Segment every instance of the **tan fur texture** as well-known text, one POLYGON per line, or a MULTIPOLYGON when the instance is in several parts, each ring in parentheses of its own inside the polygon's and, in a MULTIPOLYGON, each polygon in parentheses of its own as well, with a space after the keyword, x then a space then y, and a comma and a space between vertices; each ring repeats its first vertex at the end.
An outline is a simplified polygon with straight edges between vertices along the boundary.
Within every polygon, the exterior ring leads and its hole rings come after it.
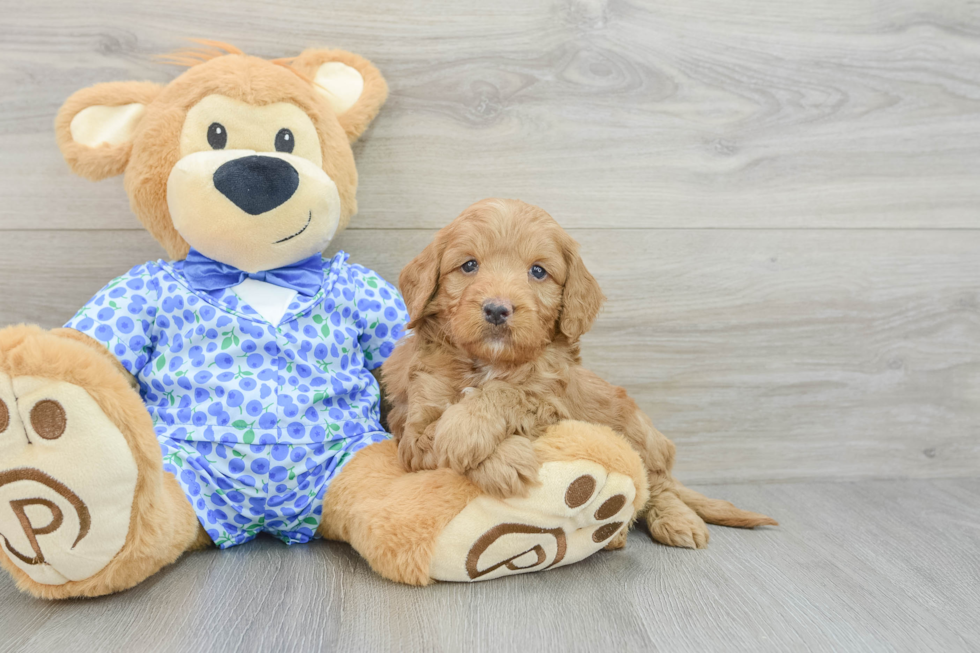
MULTIPOLYGON (((474 499, 484 493, 464 476, 446 468, 410 473, 399 463, 394 440, 369 446, 358 453, 332 482, 327 494, 319 533, 325 538, 350 542, 375 571, 388 579, 413 585, 426 585, 432 582, 429 572, 437 537, 454 518, 474 499)), ((637 513, 648 501, 644 468, 624 439, 604 426, 597 439, 593 426, 566 422, 547 429, 532 445, 534 454, 542 463, 584 460, 595 462, 609 471, 624 474, 632 479, 637 489, 634 506, 637 513)), ((626 529, 606 548, 621 548, 626 529)))
POLYGON ((325 501, 319 533, 325 538, 349 542, 369 563, 376 572, 389 579, 413 585, 425 585, 431 582, 429 568, 436 539, 445 527, 472 499, 481 494, 479 489, 451 470, 445 469, 410 475, 398 462, 395 442, 390 440, 369 446, 352 458, 330 485, 325 501))
POLYGON ((0 330, 0 370, 11 376, 35 376, 68 382, 84 388, 125 437, 137 466, 138 477, 129 530, 125 544, 108 566, 90 578, 58 585, 38 584, 0 554, 0 563, 15 579, 19 588, 38 597, 52 599, 85 596, 98 596, 127 589, 174 561, 186 550, 200 547, 204 542, 198 520, 175 478, 162 470, 162 456, 150 418, 139 395, 131 388, 126 377, 104 352, 104 347, 94 341, 85 342, 85 338, 51 333, 34 326, 16 326, 0 330))
POLYGON ((489 199, 473 205, 437 234, 432 244, 404 269, 399 282, 412 318, 412 335, 404 339, 384 366, 383 376, 392 406, 388 424, 398 440, 401 460, 410 469, 450 468, 464 475, 489 494, 501 497, 526 494, 538 462, 530 443, 548 426, 570 419, 605 425, 624 436, 644 461, 651 494, 644 511, 653 538, 666 544, 696 548, 706 546, 708 537, 703 519, 722 525, 746 527, 776 523, 766 516, 740 510, 724 502, 710 500, 682 486, 672 475, 675 449, 623 389, 609 384, 581 365, 578 338, 590 328, 604 299, 598 285, 580 258, 577 245, 544 210, 515 200, 489 199), (490 324, 484 314, 487 302, 512 306, 511 314, 503 325, 490 324), (547 275, 540 280, 531 273, 534 265, 543 267, 547 275), (469 260, 477 263, 475 272, 460 267, 469 260))

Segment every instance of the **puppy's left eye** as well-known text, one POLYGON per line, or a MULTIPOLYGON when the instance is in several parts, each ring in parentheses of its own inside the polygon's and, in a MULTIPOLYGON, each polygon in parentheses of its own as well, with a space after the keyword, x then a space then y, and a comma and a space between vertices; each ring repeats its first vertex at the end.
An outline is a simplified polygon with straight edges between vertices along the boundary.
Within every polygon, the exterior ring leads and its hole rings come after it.
POLYGON ((547 276, 547 272, 542 266, 535 264, 530 268, 529 272, 535 279, 542 280, 547 276))
POLYGON ((279 152, 290 153, 293 151, 295 143, 295 139, 291 130, 284 128, 277 133, 275 140, 275 149, 279 152))

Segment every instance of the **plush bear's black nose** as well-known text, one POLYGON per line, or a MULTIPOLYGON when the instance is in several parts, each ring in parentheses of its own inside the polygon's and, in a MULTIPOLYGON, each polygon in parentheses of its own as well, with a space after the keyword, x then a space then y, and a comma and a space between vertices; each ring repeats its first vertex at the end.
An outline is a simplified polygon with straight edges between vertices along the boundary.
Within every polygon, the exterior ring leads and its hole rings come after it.
POLYGON ((251 155, 232 160, 220 166, 213 175, 214 187, 241 209, 251 215, 258 215, 274 209, 288 200, 295 192, 299 184, 299 175, 295 168, 286 161, 272 156, 251 155))

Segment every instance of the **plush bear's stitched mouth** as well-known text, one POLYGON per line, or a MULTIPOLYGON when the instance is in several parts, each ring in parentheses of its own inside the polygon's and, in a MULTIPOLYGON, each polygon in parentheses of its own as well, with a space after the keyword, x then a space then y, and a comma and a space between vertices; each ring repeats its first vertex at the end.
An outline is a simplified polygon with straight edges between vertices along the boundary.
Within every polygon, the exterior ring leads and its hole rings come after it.
POLYGON ((305 225, 297 232, 287 237, 280 240, 274 242, 273 244, 279 244, 290 240, 298 236, 307 230, 311 223, 312 219, 312 211, 310 211, 308 215, 308 219, 305 225))

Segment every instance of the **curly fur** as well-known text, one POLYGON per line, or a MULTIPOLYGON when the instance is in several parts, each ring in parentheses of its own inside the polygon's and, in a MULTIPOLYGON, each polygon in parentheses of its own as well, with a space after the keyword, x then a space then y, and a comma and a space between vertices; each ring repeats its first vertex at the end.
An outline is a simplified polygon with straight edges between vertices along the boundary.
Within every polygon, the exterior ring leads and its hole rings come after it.
POLYGON ((581 365, 579 339, 593 324, 604 298, 594 277, 588 272, 578 252, 578 245, 543 209, 515 200, 487 199, 472 206, 436 235, 435 240, 401 272, 400 284, 412 318, 412 335, 404 339, 383 367, 383 377, 392 405, 388 424, 399 442, 400 459, 409 470, 450 467, 493 496, 525 495, 535 481, 538 462, 531 444, 547 427, 568 419, 606 425, 624 436, 641 457, 646 468, 651 496, 644 513, 653 538, 666 544, 701 548, 709 539, 703 521, 743 527, 777 523, 766 516, 740 510, 725 502, 709 499, 682 486, 671 474, 676 450, 622 388, 611 385, 581 365), (494 325, 484 318, 484 302, 505 303, 513 309, 504 325, 494 325), (529 273, 533 264, 543 267, 547 274, 540 280, 529 273), (476 261, 478 269, 471 273, 460 267, 468 261, 476 261))

